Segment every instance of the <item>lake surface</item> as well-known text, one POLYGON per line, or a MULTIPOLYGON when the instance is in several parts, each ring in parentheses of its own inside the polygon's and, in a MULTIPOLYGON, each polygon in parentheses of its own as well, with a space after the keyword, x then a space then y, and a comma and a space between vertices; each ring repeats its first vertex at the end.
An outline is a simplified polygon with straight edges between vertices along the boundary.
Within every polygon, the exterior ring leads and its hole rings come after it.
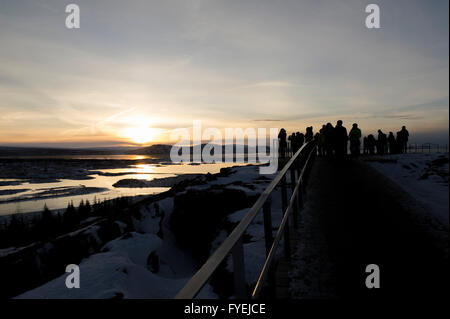
POLYGON ((80 160, 134 160, 153 159, 157 157, 146 155, 122 155, 106 154, 104 155, 50 155, 28 156, 0 156, 0 159, 64 159, 68 160, 73 159, 80 160))
MULTIPOLYGON (((170 187, 121 188, 116 188, 111 185, 123 179, 130 179, 151 180, 159 178, 170 177, 176 176, 182 174, 192 174, 219 173, 221 168, 239 165, 239 163, 218 163, 216 164, 200 164, 196 165, 188 164, 138 164, 124 168, 96 169, 92 175, 87 175, 93 179, 78 180, 66 179, 62 179, 58 182, 36 183, 25 182, 18 185, 14 185, 0 186, 0 191, 16 191, 19 193, 3 195, 0 196, 0 201, 13 200, 21 196, 35 195, 44 190, 65 187, 76 187, 83 186, 87 188, 91 187, 102 188, 106 189, 99 192, 87 194, 49 198, 42 198, 4 203, 0 203, 0 215, 38 211, 42 210, 45 204, 50 209, 65 209, 71 200, 76 207, 81 200, 89 200, 92 204, 95 198, 100 200, 117 198, 118 197, 157 194, 168 190, 170 187), (117 176, 109 176, 99 175, 97 172, 113 174, 120 174, 117 176)), ((149 158, 144 156, 126 155, 120 155, 111 157, 111 155, 104 156, 92 155, 85 159, 126 159, 137 160, 149 158)), ((84 159, 86 156, 64 156, 62 157, 50 157, 61 159, 84 159)), ((21 181, 17 179, 0 179, 0 182, 15 181, 21 181)))

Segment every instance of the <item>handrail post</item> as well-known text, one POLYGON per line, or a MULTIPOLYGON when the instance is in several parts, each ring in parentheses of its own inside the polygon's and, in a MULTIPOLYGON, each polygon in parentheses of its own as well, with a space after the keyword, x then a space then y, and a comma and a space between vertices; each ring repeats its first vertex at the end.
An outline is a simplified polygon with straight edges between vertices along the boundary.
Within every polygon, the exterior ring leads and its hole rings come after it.
POLYGON ((243 245, 242 236, 236 243, 232 250, 233 266, 234 283, 235 293, 236 298, 241 299, 247 299, 246 293, 245 272, 243 245))
MULTIPOLYGON (((289 223, 289 219, 287 219, 287 220, 284 231, 284 246, 285 256, 287 260, 290 260, 290 244, 289 223)), ((281 189, 282 209, 282 214, 286 213, 287 207, 287 198, 286 181, 286 177, 284 174, 281 180, 281 189)))
POLYGON ((286 181, 286 177, 284 174, 281 180, 281 193, 282 209, 283 214, 287 208, 287 198, 286 181))
POLYGON ((289 218, 288 216, 284 229, 284 249, 285 257, 287 261, 290 261, 291 257, 290 235, 289 224, 289 218))
POLYGON ((266 257, 268 257, 271 247, 273 243, 272 224, 271 211, 271 201, 270 197, 269 197, 264 204, 263 209, 264 223, 265 243, 266 253, 266 257))
POLYGON ((298 217, 299 211, 297 194, 295 194, 296 182, 295 169, 293 166, 290 170, 291 186, 291 196, 295 196, 294 198, 293 213, 293 217, 294 225, 297 229, 298 225, 298 217))
POLYGON ((301 172, 301 155, 299 155, 296 159, 296 163, 294 163, 295 165, 293 166, 296 166, 297 171, 297 175, 300 176, 301 172))

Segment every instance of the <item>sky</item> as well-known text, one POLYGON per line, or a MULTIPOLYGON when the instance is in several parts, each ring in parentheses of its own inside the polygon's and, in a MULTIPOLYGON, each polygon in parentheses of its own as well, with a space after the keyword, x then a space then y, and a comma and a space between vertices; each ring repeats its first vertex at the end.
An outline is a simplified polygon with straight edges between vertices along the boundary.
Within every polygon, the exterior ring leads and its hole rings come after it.
POLYGON ((201 120, 203 127, 226 128, 285 128, 288 132, 305 130, 311 124, 316 132, 324 123, 342 120, 349 130, 354 122, 358 123, 364 135, 373 134, 379 129, 396 132, 405 124, 410 133, 410 142, 448 143, 449 115, 449 1, 403 0, 392 1, 382 0, 279 0, 171 0, 161 1, 73 0, 80 8, 80 29, 69 29, 65 26, 67 2, 46 0, 0 0, 0 145, 20 145, 86 147, 141 145, 168 142, 171 129, 191 127, 194 120, 201 120), (366 5, 376 2, 380 9, 380 29, 366 29, 366 5))

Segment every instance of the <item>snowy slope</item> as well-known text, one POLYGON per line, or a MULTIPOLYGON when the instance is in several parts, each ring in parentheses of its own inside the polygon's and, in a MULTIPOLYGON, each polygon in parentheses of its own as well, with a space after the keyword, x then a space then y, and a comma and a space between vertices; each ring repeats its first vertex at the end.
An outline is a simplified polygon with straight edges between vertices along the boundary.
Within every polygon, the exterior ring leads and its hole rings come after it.
POLYGON ((413 154, 391 155, 384 158, 397 161, 380 161, 382 162, 373 161, 367 162, 375 169, 386 176, 401 187, 414 198, 423 205, 423 207, 442 223, 447 226, 449 225, 449 195, 448 174, 449 170, 448 153, 444 154, 434 153, 425 153, 421 154, 413 154))
MULTIPOLYGON (((104 245, 99 253, 90 256, 80 263, 80 289, 68 289, 65 284, 67 273, 37 288, 15 298, 147 298, 173 298, 189 280, 198 269, 198 265, 189 253, 179 249, 176 243, 174 234, 170 231, 169 222, 170 216, 173 209, 173 197, 168 197, 141 208, 139 217, 133 219, 135 231, 124 235, 104 245), (159 272, 153 273, 147 264, 147 259, 153 251, 159 256, 159 272), (163 234, 163 239, 157 235, 161 230, 163 234)), ((207 188, 213 185, 220 185, 245 191, 249 195, 254 195, 263 191, 270 181, 270 177, 261 179, 257 166, 233 168, 230 175, 220 177, 206 184, 187 187, 199 189, 207 188)), ((245 245, 245 254, 251 266, 247 268, 247 277, 250 282, 254 280, 264 260, 264 241, 261 235, 262 227, 262 217, 258 217, 255 221, 255 225, 249 229, 249 234, 252 238, 252 242, 245 245)), ((218 298, 212 291, 212 287, 207 284, 197 298, 218 298)), ((236 224, 249 209, 234 213, 231 218, 236 224)), ((227 235, 221 231, 222 236, 216 240, 215 247, 219 245, 227 235)), ((276 209, 274 215, 274 225, 278 222, 276 209)))

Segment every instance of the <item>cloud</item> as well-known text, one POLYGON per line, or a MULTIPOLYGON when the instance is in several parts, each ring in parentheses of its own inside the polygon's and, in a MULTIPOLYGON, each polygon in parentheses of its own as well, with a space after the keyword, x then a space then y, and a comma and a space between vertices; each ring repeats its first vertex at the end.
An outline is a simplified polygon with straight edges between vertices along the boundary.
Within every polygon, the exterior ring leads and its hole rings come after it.
POLYGON ((257 122, 280 122, 283 120, 277 119, 255 119, 252 121, 257 122))
POLYGON ((78 1, 82 11, 81 29, 72 32, 64 27, 64 5, 59 1, 1 1, 0 20, 0 78, 1 142, 30 138, 57 138, 62 133, 67 138, 84 135, 104 140, 103 134, 116 139, 116 131, 132 123, 131 117, 147 119, 155 127, 166 129, 189 126, 195 118, 218 127, 268 125, 273 122, 294 128, 336 120, 360 121, 367 127, 374 128, 382 124, 394 127, 399 120, 420 129, 449 126, 442 118, 448 113, 448 15, 443 13, 448 6, 447 1, 433 1, 433 5, 420 1, 379 1, 382 12, 382 28, 373 33, 364 27, 364 3, 358 0, 342 2, 332 1, 174 1, 78 1))

